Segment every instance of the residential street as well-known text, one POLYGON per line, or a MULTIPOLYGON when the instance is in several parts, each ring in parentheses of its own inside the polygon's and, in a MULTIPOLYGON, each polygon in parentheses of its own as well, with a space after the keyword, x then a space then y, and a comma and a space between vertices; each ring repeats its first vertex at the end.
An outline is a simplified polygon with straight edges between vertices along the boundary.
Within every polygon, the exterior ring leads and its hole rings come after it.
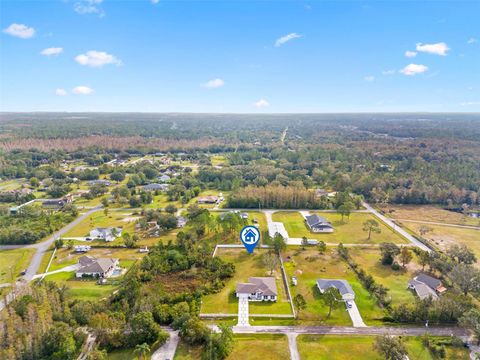
POLYGON ((298 334, 312 334, 335 335, 382 335, 384 334, 410 336, 420 336, 427 332, 431 335, 438 336, 451 336, 451 335, 464 337, 469 335, 468 331, 459 327, 420 327, 388 326, 382 327, 378 326, 366 327, 352 327, 330 326, 251 326, 247 327, 233 327, 233 332, 237 334, 253 334, 257 333, 274 334, 287 334, 291 333, 298 334))
POLYGON ((367 203, 362 201, 362 204, 365 208, 391 228, 398 233, 414 244, 421 249, 425 251, 431 252, 431 249, 429 248, 421 242, 411 235, 401 227, 393 222, 393 221, 380 213, 367 203))
MULTIPOLYGON (((56 239, 60 238, 60 237, 93 213, 101 209, 103 206, 98 206, 79 216, 74 220, 58 231, 54 233, 46 240, 42 242, 29 245, 8 245, 0 246, 0 251, 3 250, 19 248, 33 248, 37 250, 32 259, 27 269, 26 273, 16 284, 16 288, 15 292, 19 293, 26 284, 32 280, 38 271, 43 257, 56 239)), ((7 302, 8 303, 14 300, 15 294, 12 292, 5 297, 7 302)), ((5 302, 2 298, 0 301, 0 312, 5 306, 5 302)))

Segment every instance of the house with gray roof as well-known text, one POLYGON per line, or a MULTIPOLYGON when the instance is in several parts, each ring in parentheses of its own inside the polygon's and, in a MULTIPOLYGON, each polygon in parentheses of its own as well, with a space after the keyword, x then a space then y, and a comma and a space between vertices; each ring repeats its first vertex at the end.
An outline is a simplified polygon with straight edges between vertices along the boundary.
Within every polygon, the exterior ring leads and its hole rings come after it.
POLYGON ((408 288, 415 291, 415 292, 420 299, 424 299, 430 297, 433 299, 436 299, 443 293, 447 290, 439 279, 437 279, 424 273, 420 273, 408 282, 408 288))
POLYGON ((305 217, 305 220, 308 227, 312 232, 319 233, 330 233, 334 231, 332 224, 326 219, 316 214, 312 214, 314 215, 309 215, 305 217))
POLYGON ((160 176, 159 175, 158 180, 161 182, 165 183, 170 181, 171 180, 170 176, 169 176, 165 174, 164 174, 160 176))
POLYGON ((352 288, 349 283, 345 280, 337 279, 317 279, 317 286, 319 290, 322 294, 328 289, 332 287, 338 289, 338 290, 342 297, 342 300, 347 301, 355 299, 355 294, 352 288))
POLYGON ((149 191, 155 191, 159 190, 160 191, 164 191, 168 190, 169 186, 169 184, 162 184, 156 183, 152 183, 144 186, 143 187, 144 190, 149 191))
POLYGON ((276 282, 274 277, 250 277, 247 283, 237 283, 236 290, 236 296, 239 298, 247 298, 251 301, 276 301, 278 293, 277 292, 276 282))
POLYGON ((96 258, 89 256, 83 256, 78 259, 79 270, 77 270, 76 275, 77 278, 87 277, 104 278, 111 276, 113 272, 118 265, 118 259, 106 258, 96 258))
POLYGON ((122 228, 109 227, 105 228, 103 228, 99 227, 95 229, 90 231, 90 238, 97 239, 102 239, 108 242, 114 241, 116 238, 120 236, 122 232, 122 228))

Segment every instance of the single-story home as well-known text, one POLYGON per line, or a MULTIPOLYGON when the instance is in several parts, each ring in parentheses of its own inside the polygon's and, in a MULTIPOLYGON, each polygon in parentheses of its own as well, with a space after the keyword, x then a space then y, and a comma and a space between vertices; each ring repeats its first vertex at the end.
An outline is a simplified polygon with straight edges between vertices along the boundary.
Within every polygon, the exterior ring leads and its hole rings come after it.
POLYGON ((144 186, 143 187, 144 190, 149 191, 155 191, 159 190, 160 191, 164 191, 168 190, 169 186, 168 184, 151 183, 144 186))
POLYGON ((116 228, 112 227, 104 228, 99 227, 95 229, 90 231, 90 237, 96 239, 102 239, 108 242, 114 241, 116 237, 120 236, 122 232, 122 228, 116 228))
POLYGON ((236 296, 239 298, 247 298, 251 301, 276 301, 278 293, 277 292, 276 282, 274 277, 250 277, 247 283, 238 283, 236 287, 236 296))
POLYGON ((171 180, 170 176, 169 176, 165 174, 164 174, 160 176, 159 175, 158 180, 161 182, 165 183, 170 181, 171 180))
POLYGON ((99 179, 97 180, 92 180, 87 182, 88 185, 90 186, 97 185, 101 185, 110 186, 111 184, 111 182, 107 180, 99 179))
POLYGON ((355 294, 352 288, 349 283, 345 280, 337 279, 317 279, 317 286, 319 290, 322 294, 328 289, 332 287, 337 288, 342 297, 342 300, 347 301, 355 299, 355 294))
POLYGON ((314 215, 309 215, 305 217, 305 220, 308 227, 312 232, 319 233, 330 233, 334 231, 332 224, 326 219, 316 214, 312 214, 314 215))
POLYGON ((217 196, 211 195, 210 196, 206 196, 198 198, 198 203, 201 204, 213 204, 217 203, 219 199, 217 196))
POLYGON ((49 200, 44 200, 42 203, 42 207, 48 208, 51 209, 60 209, 64 207, 68 203, 67 200, 63 199, 47 199, 49 200))
POLYGON ((118 265, 118 259, 106 258, 96 258, 89 256, 83 256, 78 259, 79 270, 77 270, 76 275, 77 278, 86 277, 93 277, 106 278, 112 275, 113 271, 118 265))
POLYGON ((430 297, 433 299, 437 299, 439 295, 443 294, 447 289, 445 288, 440 280, 428 275, 424 273, 421 273, 408 281, 408 288, 415 291, 417 295, 420 299, 424 299, 430 297))

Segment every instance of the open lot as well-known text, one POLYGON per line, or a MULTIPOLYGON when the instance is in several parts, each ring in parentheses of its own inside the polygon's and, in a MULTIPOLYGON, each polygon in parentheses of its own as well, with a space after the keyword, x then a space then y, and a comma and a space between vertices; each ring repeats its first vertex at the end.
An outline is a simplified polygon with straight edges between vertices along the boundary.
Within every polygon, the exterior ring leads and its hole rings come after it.
POLYGON ((367 213, 352 213, 348 219, 346 216, 342 222, 341 216, 335 213, 317 213, 321 216, 324 217, 330 221, 334 227, 334 233, 314 233, 309 230, 306 225, 303 216, 298 212, 282 212, 273 213, 273 221, 279 222, 283 222, 290 238, 301 238, 305 236, 310 239, 317 239, 329 243, 359 244, 368 243, 374 244, 384 242, 391 242, 399 244, 406 243, 407 241, 372 215, 367 213), (370 219, 374 219, 378 221, 381 230, 380 234, 372 233, 371 239, 367 240, 368 236, 367 232, 363 231, 363 223, 370 219))
POLYGON ((256 334, 257 335, 236 335, 233 351, 227 358, 227 360, 236 360, 240 359, 245 360, 255 360, 278 359, 289 359, 290 355, 288 347, 288 341, 285 335, 275 334, 264 334, 260 335, 256 334))
POLYGON ((321 294, 317 287, 316 283, 317 279, 323 278, 328 279, 343 279, 348 281, 352 287, 355 293, 355 300, 364 321, 367 325, 379 324, 384 315, 383 311, 376 304, 375 300, 361 284, 352 270, 348 267, 346 263, 339 258, 334 248, 328 248, 324 255, 320 255, 316 249, 311 248, 303 251, 290 249, 284 255, 286 271, 290 282, 292 276, 296 276, 298 280, 298 286, 290 286, 292 297, 299 293, 303 295, 307 303, 307 308, 300 313, 299 318, 301 323, 310 325, 319 324, 326 324, 350 326, 352 323, 344 304, 340 304, 338 308, 332 311, 330 318, 327 318, 329 308, 323 303, 321 294))
POLYGON ((407 289, 407 282, 414 276, 415 272, 421 270, 421 266, 416 263, 416 255, 412 252, 413 258, 411 262, 403 269, 396 271, 389 266, 382 265, 380 261, 381 256, 380 249, 356 247, 354 248, 349 248, 349 253, 356 263, 364 270, 373 277, 376 282, 383 285, 389 289, 388 293, 391 297, 393 305, 398 305, 404 303, 410 303, 414 301, 415 296, 411 291, 407 289))
POLYGON ((464 228, 459 228, 439 225, 425 224, 414 222, 402 221, 403 225, 415 233, 419 235, 421 226, 427 226, 432 230, 429 232, 422 236, 431 241, 442 250, 445 250, 453 244, 463 244, 470 248, 476 255, 479 260, 480 258, 480 230, 464 228))
MULTIPOLYGON (((110 210, 107 216, 103 210, 99 210, 85 219, 66 233, 64 234, 63 238, 74 237, 84 237, 89 235, 89 232, 97 227, 122 227, 122 232, 128 232, 133 235, 135 227, 135 223, 139 216, 131 211, 114 211, 110 210)), ((117 238, 112 244, 123 240, 117 238)))
POLYGON ((98 300, 106 297, 116 290, 117 286, 112 284, 104 285, 98 285, 95 280, 76 280, 74 272, 62 272, 45 277, 45 281, 51 281, 55 282, 59 285, 64 285, 68 288, 67 293, 70 296, 75 299, 86 300, 98 300))
MULTIPOLYGON (((297 337, 297 343, 302 360, 349 360, 354 358, 356 360, 381 360, 384 358, 374 349, 373 344, 376 338, 369 336, 354 336, 312 335, 301 335, 297 337)), ((410 360, 433 360, 437 358, 431 355, 428 349, 423 346, 420 338, 408 337, 404 339, 408 354, 410 360)), ((469 358, 467 350, 463 348, 457 348, 447 347, 447 352, 446 359, 459 360, 469 358)))
POLYGON ((19 276, 21 271, 27 267, 36 250, 35 249, 23 248, 24 249, 0 250, 0 284, 5 283, 10 283, 14 282, 17 276, 19 276))
MULTIPOLYGON (((246 250, 242 249, 218 249, 216 256, 218 256, 227 261, 235 264, 235 274, 231 279, 226 281, 225 287, 218 293, 205 296, 202 301, 201 313, 210 313, 237 314, 238 310, 238 301, 235 295, 235 290, 237 282, 247 282, 249 277, 256 276, 270 276, 270 272, 262 261, 262 255, 266 253, 266 250, 257 248, 252 254, 248 254, 246 250)), ((287 299, 286 293, 281 274, 280 268, 278 265, 273 275, 276 279, 278 298, 276 302, 250 302, 249 306, 251 314, 291 314, 291 309, 290 304, 287 299)))
POLYGON ((386 215, 394 219, 399 219, 434 222, 453 224, 480 226, 480 219, 478 219, 455 212, 443 209, 441 207, 425 205, 387 205, 379 207, 386 215))

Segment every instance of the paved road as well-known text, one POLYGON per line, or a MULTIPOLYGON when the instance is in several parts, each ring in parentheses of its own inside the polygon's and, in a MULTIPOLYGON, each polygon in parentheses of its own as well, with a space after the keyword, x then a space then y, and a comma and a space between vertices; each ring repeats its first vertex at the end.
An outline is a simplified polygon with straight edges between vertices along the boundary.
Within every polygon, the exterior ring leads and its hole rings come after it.
POLYGON ((427 332, 431 335, 436 336, 451 336, 451 335, 464 337, 469 335, 468 330, 457 327, 408 327, 398 326, 394 327, 390 326, 382 327, 375 326, 369 327, 352 327, 330 326, 250 326, 246 327, 233 327, 233 332, 239 334, 245 333, 246 334, 264 333, 269 334, 287 334, 291 333, 298 334, 347 335, 385 335, 383 334, 410 336, 420 336, 427 332))
MULTIPOLYGON (((32 259, 28 267, 25 275, 16 282, 16 293, 21 293, 23 287, 29 282, 34 279, 34 277, 38 271, 43 257, 56 239, 60 238, 60 237, 93 213, 101 209, 103 206, 98 206, 81 215, 61 229, 55 233, 45 241, 29 245, 6 245, 0 246, 0 250, 3 250, 17 248, 33 248, 37 250, 32 259)), ((12 290, 12 292, 5 297, 7 304, 14 300, 16 294, 12 290)), ((5 302, 2 298, 0 301, 0 312, 5 306, 5 302)))
POLYGON ((290 354, 290 359, 293 360, 300 360, 300 355, 298 350, 296 338, 297 338, 298 334, 294 333, 287 333, 287 336, 290 354))
POLYGON ((428 224, 442 226, 452 227, 470 229, 479 230, 480 232, 480 226, 468 225, 463 225, 446 223, 427 221, 420 220, 402 219, 397 219, 398 221, 413 222, 413 223, 428 224))
POLYGON ((383 215, 367 203, 363 201, 362 205, 369 211, 374 215, 381 220, 396 232, 404 237, 416 246, 425 251, 431 252, 432 250, 407 232, 402 228, 387 217, 383 215))
POLYGON ((166 343, 156 350, 151 356, 151 360, 171 360, 174 358, 176 350, 179 340, 178 332, 171 329, 163 329, 168 332, 169 338, 166 343))

